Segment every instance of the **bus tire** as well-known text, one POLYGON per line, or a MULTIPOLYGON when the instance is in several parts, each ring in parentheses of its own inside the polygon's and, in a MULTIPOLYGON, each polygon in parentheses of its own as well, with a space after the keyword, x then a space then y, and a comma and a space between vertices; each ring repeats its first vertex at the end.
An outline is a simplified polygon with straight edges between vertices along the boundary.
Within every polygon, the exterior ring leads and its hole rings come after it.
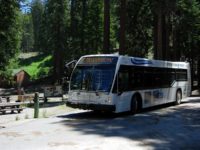
POLYGON ((138 95, 134 95, 131 101, 131 107, 130 111, 132 115, 133 113, 133 115, 137 113, 139 109, 139 102, 140 100, 138 95))
POLYGON ((182 94, 181 90, 177 90, 176 94, 176 98, 175 105, 179 105, 181 102, 182 98, 182 94))
POLYGON ((46 97, 44 97, 44 103, 47 103, 48 102, 48 98, 46 97))

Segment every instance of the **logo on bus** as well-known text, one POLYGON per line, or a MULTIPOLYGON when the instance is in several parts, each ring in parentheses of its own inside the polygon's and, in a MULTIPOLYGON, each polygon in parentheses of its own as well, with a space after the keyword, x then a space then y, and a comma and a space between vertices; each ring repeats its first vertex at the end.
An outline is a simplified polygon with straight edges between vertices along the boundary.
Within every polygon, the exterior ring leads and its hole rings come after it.
POLYGON ((157 90, 153 91, 153 97, 158 99, 163 98, 164 98, 164 93, 160 90, 157 90))
POLYGON ((148 64, 152 64, 152 61, 151 60, 147 60, 135 58, 131 58, 131 62, 136 65, 143 65, 148 64))

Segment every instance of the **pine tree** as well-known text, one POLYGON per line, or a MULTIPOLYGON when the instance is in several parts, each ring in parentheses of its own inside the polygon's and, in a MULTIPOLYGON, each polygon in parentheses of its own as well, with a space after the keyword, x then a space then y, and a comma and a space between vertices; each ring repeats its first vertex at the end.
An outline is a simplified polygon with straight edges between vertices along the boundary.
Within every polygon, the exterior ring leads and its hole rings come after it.
POLYGON ((33 51, 34 38, 33 34, 33 30, 32 17, 30 13, 29 12, 25 13, 21 13, 20 17, 21 15, 22 24, 21 22, 22 30, 22 36, 21 45, 20 47, 22 52, 28 52, 33 51))
POLYGON ((73 0, 71 1, 70 20, 70 24, 69 46, 70 50, 72 53, 72 58, 76 59, 83 55, 95 53, 102 52, 103 43, 102 41, 103 29, 102 31, 103 23, 102 17, 103 11, 102 13, 103 3, 102 1, 84 0, 81 1, 77 0, 73 0))
POLYGON ((49 50, 51 50, 53 54, 53 62, 54 60, 53 71, 54 81, 57 82, 60 80, 63 74, 64 62, 64 54, 67 53, 67 30, 66 32, 68 17, 68 1, 66 0, 54 1, 56 0, 49 0, 47 3, 47 10, 48 22, 47 20, 48 26, 48 46, 49 50))
POLYGON ((19 50, 20 44, 21 32, 19 21, 20 23, 19 16, 19 4, 18 0, 1 0, 0 3, 0 59, 0 70, 3 71, 4 71, 9 63, 9 61, 15 57, 19 50))
POLYGON ((32 1, 31 9, 32 19, 33 25, 34 41, 34 51, 43 51, 42 49, 42 45, 41 40, 44 33, 42 32, 44 31, 41 31, 42 24, 44 11, 44 7, 42 1, 40 0, 36 0, 32 1))
POLYGON ((125 45, 120 47, 123 47, 119 49, 123 50, 120 52, 123 54, 127 54, 131 56, 146 57, 147 57, 149 51, 152 51, 153 41, 153 37, 152 32, 153 28, 152 19, 153 17, 151 9, 151 4, 149 0, 137 0, 133 1, 131 0, 127 0, 126 8, 125 12, 123 8, 125 20, 125 27, 123 27, 123 38, 121 38, 121 43, 125 43, 126 44, 121 44, 119 45, 125 45))

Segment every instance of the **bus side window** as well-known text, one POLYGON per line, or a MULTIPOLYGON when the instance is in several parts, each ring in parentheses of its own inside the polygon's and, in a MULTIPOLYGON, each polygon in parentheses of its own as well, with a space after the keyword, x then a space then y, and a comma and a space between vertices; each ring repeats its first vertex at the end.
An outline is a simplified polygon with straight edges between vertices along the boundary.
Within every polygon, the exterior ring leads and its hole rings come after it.
POLYGON ((118 87, 120 92, 127 91, 129 86, 129 75, 128 71, 121 71, 123 72, 119 72, 118 79, 118 87))
POLYGON ((176 72, 176 80, 179 81, 187 81, 187 70, 179 69, 177 69, 176 72))
POLYGON ((169 85, 171 86, 174 82, 176 79, 176 74, 175 69, 170 69, 169 72, 169 85))
POLYGON ((131 79, 134 84, 133 84, 131 89, 138 89, 143 87, 143 70, 140 68, 135 68, 132 72, 132 78, 131 79))
POLYGON ((144 86, 147 88, 152 88, 154 85, 153 81, 154 82, 155 82, 154 79, 154 70, 153 69, 149 67, 150 68, 145 68, 144 71, 144 86))

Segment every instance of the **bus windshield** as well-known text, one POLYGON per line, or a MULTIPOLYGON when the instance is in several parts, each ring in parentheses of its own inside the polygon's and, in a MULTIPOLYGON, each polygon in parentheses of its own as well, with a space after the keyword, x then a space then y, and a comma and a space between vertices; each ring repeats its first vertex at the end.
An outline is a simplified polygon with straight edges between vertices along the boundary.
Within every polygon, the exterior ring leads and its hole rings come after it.
POLYGON ((93 65, 81 66, 81 65, 76 67, 72 75, 71 82, 70 86, 71 90, 79 90, 92 91, 96 91, 109 92, 113 81, 113 79, 115 72, 115 66, 117 65, 93 65))

